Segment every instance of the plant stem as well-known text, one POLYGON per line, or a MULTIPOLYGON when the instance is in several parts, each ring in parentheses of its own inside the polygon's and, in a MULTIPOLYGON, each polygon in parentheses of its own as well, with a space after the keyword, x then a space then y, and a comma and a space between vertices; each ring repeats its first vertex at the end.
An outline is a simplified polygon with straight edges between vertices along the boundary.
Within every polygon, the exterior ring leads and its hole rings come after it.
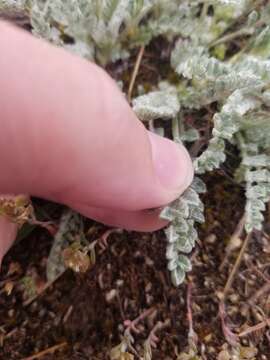
POLYGON ((131 78, 130 84, 129 85, 128 94, 128 98, 129 104, 131 101, 133 88, 134 88, 135 81, 137 76, 142 59, 145 50, 145 46, 141 46, 141 47, 137 56, 136 62, 134 68, 131 78))
POLYGON ((240 29, 232 33, 225 35, 222 37, 214 41, 210 44, 210 48, 221 44, 232 40, 238 37, 242 36, 251 35, 253 34, 253 30, 251 29, 243 28, 245 29, 240 29))
POLYGON ((67 346, 67 342, 63 342, 63 343, 53 346, 34 355, 23 359, 21 360, 33 360, 41 358, 46 355, 55 353, 57 350, 62 349, 62 348, 67 346))
POLYGON ((241 264, 242 259, 244 254, 246 250, 250 240, 252 236, 252 232, 249 232, 246 237, 243 244, 235 263, 233 268, 228 278, 223 291, 223 300, 224 300, 233 283, 234 279, 235 276, 241 264))

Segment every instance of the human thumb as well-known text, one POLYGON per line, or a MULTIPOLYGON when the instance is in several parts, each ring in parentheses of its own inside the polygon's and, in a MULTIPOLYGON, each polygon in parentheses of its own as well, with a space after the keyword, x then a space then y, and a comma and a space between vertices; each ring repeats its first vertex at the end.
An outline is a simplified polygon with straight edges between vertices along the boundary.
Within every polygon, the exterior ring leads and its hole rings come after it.
POLYGON ((1 112, 0 159, 2 166, 0 178, 0 193, 25 193, 60 202, 76 208, 85 215, 109 224, 130 229, 145 230, 153 230, 165 224, 158 219, 157 214, 146 214, 144 210, 163 206, 172 201, 183 192, 192 180, 193 172, 190 158, 184 147, 176 145, 171 141, 149 133, 135 115, 112 79, 100 68, 13 27, 4 23, 0 23, 0 43, 2 51, 0 61, 1 93, 1 112))

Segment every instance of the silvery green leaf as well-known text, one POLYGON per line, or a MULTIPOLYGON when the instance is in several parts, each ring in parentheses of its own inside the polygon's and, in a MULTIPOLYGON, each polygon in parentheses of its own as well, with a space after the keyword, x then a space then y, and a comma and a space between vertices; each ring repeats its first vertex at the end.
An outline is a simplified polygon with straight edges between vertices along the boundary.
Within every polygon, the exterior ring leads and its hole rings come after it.
POLYGON ((195 245, 195 243, 198 239, 198 234, 195 228, 193 227, 191 227, 189 232, 188 234, 188 238, 190 243, 192 247, 192 249, 195 245))
POLYGON ((223 112, 215 114, 213 119, 215 123, 215 126, 212 133, 214 137, 220 137, 227 140, 231 140, 232 136, 238 131, 239 127, 239 119, 240 119, 239 115, 235 112, 223 112))
POLYGON ((165 36, 171 41, 175 35, 181 35, 184 37, 194 36, 194 32, 202 38, 212 38, 212 32, 208 31, 212 23, 212 19, 210 17, 199 19, 197 15, 199 10, 200 5, 198 1, 191 0, 193 1, 182 0, 170 1, 159 0, 157 1, 153 1, 154 5, 153 18, 149 22, 149 28, 151 32, 157 35, 163 34, 165 36))
POLYGON ((175 270, 178 266, 179 265, 178 262, 178 258, 174 258, 170 260, 169 259, 167 267, 169 271, 171 271, 175 270))
POLYGON ((188 218, 189 214, 189 206, 187 200, 186 202, 182 195, 181 197, 177 199, 168 206, 175 211, 175 215, 177 215, 173 218, 178 219, 184 219, 188 218))
POLYGON ((177 90, 176 86, 167 81, 163 80, 161 81, 160 81, 158 85, 158 89, 161 91, 166 91, 174 93, 178 91, 177 90))
POLYGON ((201 202, 199 196, 195 190, 190 187, 190 188, 187 189, 182 196, 182 198, 181 199, 186 202, 190 205, 198 206, 200 203, 201 202))
POLYGON ((179 237, 179 235, 177 234, 175 226, 171 225, 169 227, 165 229, 165 232, 167 239, 169 243, 175 243, 179 237))
POLYGON ((191 263, 189 258, 184 255, 179 255, 178 260, 179 267, 183 269, 186 273, 187 272, 191 271, 192 267, 191 263))
POLYGON ((255 10, 254 10, 248 15, 248 19, 247 26, 249 26, 249 27, 254 25, 258 19, 259 17, 259 15, 257 11, 255 10))
POLYGON ((212 138, 214 139, 210 140, 208 148, 194 161, 194 167, 197 174, 201 174, 207 171, 211 171, 219 167, 221 163, 225 161, 226 157, 224 152, 225 148, 225 145, 223 140, 219 138, 212 138))
POLYGON ((70 210, 65 211, 60 220, 59 228, 57 232, 54 237, 53 244, 48 258, 46 271, 47 275, 47 280, 50 282, 54 281, 60 274, 64 272, 66 268, 63 259, 62 254, 63 250, 69 246, 75 240, 74 236, 78 237, 82 232, 83 226, 82 219, 80 215, 70 210))
MULTIPOLYGON (((245 231, 248 233, 252 232, 254 229, 254 224, 251 222, 247 222, 246 220, 245 227, 245 231)), ((260 230, 262 229, 257 229, 260 230)))
POLYGON ((174 219, 173 224, 175 227, 177 232, 180 233, 187 233, 189 229, 189 225, 186 219, 182 217, 179 217, 174 219))
POLYGON ((260 218, 258 219, 253 216, 254 217, 247 218, 245 226, 246 231, 249 232, 255 229, 259 231, 263 230, 262 229, 262 219, 260 218))
MULTIPOLYGON (((235 90, 228 98, 225 104, 222 109, 221 113, 229 113, 233 111, 235 113, 240 116, 242 116, 248 112, 249 111, 255 109, 259 106, 260 106, 260 102, 256 98, 249 94, 249 92, 244 88, 243 90, 239 89, 235 90)), ((253 79, 253 85, 255 84, 258 79, 258 77, 254 76, 253 79)), ((248 74, 245 75, 248 76, 248 74)))
POLYGON ((133 0, 131 3, 131 9, 132 7, 131 14, 134 17, 140 16, 138 15, 143 16, 150 10, 153 5, 151 0, 133 0))
POLYGON ((185 234, 181 236, 179 235, 178 239, 175 244, 176 249, 180 252, 186 253, 190 253, 192 251, 194 244, 194 243, 188 236, 188 234, 185 234))
POLYGON ((252 217, 256 217, 258 220, 263 221, 264 218, 262 214, 260 213, 265 209, 261 207, 261 202, 258 203, 258 201, 248 200, 246 204, 246 213, 247 217, 251 216, 252 217))
POLYGON ((85 47, 89 46, 90 50, 88 51, 83 50, 83 53, 91 53, 94 48, 95 60, 104 65, 117 59, 123 58, 129 54, 129 46, 132 42, 130 38, 128 29, 136 28, 143 36, 143 29, 138 27, 139 23, 152 7, 149 0, 145 1, 141 5, 139 1, 113 0, 73 0, 69 1, 61 0, 27 0, 27 10, 29 6, 30 17, 33 28, 33 33, 57 44, 64 45, 63 35, 69 36, 73 41, 74 49, 80 52, 82 46, 75 45, 80 42, 84 43, 85 47), (55 33, 55 29, 62 29, 57 33, 55 33), (57 35, 53 40, 52 34, 57 35), (127 45, 123 45, 122 40, 127 45))
POLYGON ((178 210, 168 206, 162 210, 160 214, 160 218, 164 219, 165 220, 171 221, 180 216, 181 214, 182 213, 178 210))
POLYGON ((172 209, 169 207, 165 207, 161 212, 159 216, 160 216, 160 218, 164 220, 171 221, 175 218, 175 216, 172 212, 172 209))
POLYGON ((193 69, 194 63, 199 60, 205 50, 204 48, 196 45, 186 40, 179 39, 171 55, 171 64, 178 74, 182 75, 188 78, 192 78, 193 73, 193 69))
POLYGON ((169 260, 176 258, 177 258, 178 254, 178 252, 177 252, 175 244, 174 243, 170 244, 172 243, 168 244, 166 251, 166 258, 169 260))
POLYGON ((257 99, 245 94, 245 92, 241 90, 235 90, 228 98, 225 104, 222 108, 221 112, 214 115, 214 119, 215 125, 213 131, 213 135, 216 137, 220 137, 224 139, 230 140, 234 134, 239 130, 241 117, 249 111, 254 109, 260 105, 260 103, 257 99))
POLYGON ((128 14, 128 9, 129 5, 128 1, 124 0, 108 0, 112 3, 114 3, 113 8, 114 6, 110 19, 108 23, 108 30, 111 35, 115 38, 117 38, 119 33, 120 27, 124 21, 128 14))
POLYGON ((261 183, 262 182, 266 182, 270 180, 270 171, 269 171, 265 169, 261 169, 259 170, 247 171, 246 173, 246 177, 245 177, 247 182, 254 183, 252 182, 257 182, 261 183))
POLYGON ((270 62, 268 59, 264 60, 256 57, 252 55, 246 55, 241 59, 242 60, 234 65, 234 69, 239 72, 243 72, 243 73, 247 72, 248 74, 252 74, 257 77, 259 76, 262 81, 267 82, 270 80, 270 62))
POLYGON ((266 106, 270 106, 270 92, 269 90, 265 90, 267 91, 264 91, 262 95, 262 99, 264 103, 266 106))
POLYGON ((265 211, 266 207, 265 202, 259 199, 253 199, 252 202, 252 206, 260 211, 265 211))
POLYGON ((255 199, 260 198, 266 200, 270 194, 270 185, 265 183, 260 183, 259 185, 255 185, 247 188, 246 193, 247 198, 250 199, 255 199))
POLYGON ((214 81, 217 78, 229 74, 230 68, 227 64, 221 62, 215 58, 213 58, 206 56, 202 56, 197 64, 194 61, 192 68, 192 72, 194 77, 200 79, 205 79, 214 81))
POLYGON ((192 207, 190 210, 190 217, 194 219, 194 221, 198 222, 199 223, 204 223, 205 221, 204 215, 201 210, 196 207, 192 207))
POLYGON ((178 209, 178 216, 177 218, 181 217, 185 219, 189 217, 189 206, 187 202, 185 202, 181 197, 179 202, 178 209))
POLYGON ((192 142, 198 140, 200 136, 198 130, 194 128, 192 128, 190 129, 185 131, 184 133, 180 134, 180 137, 181 141, 186 142, 192 142))
POLYGON ((236 19, 242 15, 243 15, 246 10, 247 10, 251 3, 250 0, 214 0, 213 2, 217 7, 218 5, 222 8, 218 10, 221 11, 225 14, 229 15, 233 18, 236 19))
POLYGON ((252 54, 265 59, 269 58, 270 52, 270 25, 267 25, 259 34, 255 40, 253 46, 252 50, 252 54))
POLYGON ((263 112, 258 112, 253 114, 248 115, 243 119, 242 128, 244 132, 247 143, 253 143, 255 147, 257 143, 258 149, 265 151, 270 148, 270 138, 268 135, 270 130, 270 126, 269 117, 263 112), (254 118, 256 118, 256 122, 254 122, 254 118), (252 119, 252 124, 251 122, 252 119))
POLYGON ((248 71, 247 69, 243 69, 236 71, 232 66, 230 69, 230 73, 225 75, 218 76, 213 83, 213 90, 217 93, 216 97, 218 100, 222 100, 222 94, 228 96, 236 90, 245 89, 255 89, 257 92, 257 88, 260 88, 263 84, 262 79, 256 74, 252 71, 248 71))
POLYGON ((198 177, 195 176, 191 185, 191 188, 197 192, 198 194, 205 193, 207 190, 205 183, 198 177))
POLYGON ((90 45, 86 45, 86 43, 81 41, 77 41, 76 43, 72 44, 67 44, 63 45, 64 48, 69 51, 73 53, 89 60, 95 59, 94 58, 94 47, 89 44, 90 45))
POLYGON ((185 271, 184 271, 179 267, 178 267, 171 272, 171 277, 173 285, 177 287, 184 281, 185 277, 185 271))
POLYGON ((258 144, 251 143, 247 142, 248 143, 242 143, 241 145, 242 149, 245 149, 245 153, 250 155, 245 155, 243 158, 243 162, 245 158, 249 156, 256 156, 258 153, 259 149, 258 144))
POLYGON ((260 209, 255 207, 252 201, 248 200, 246 204, 245 210, 246 214, 246 220, 245 227, 248 233, 254 229, 261 230, 262 228, 262 224, 264 217, 262 214, 260 209))
POLYGON ((248 200, 246 207, 246 214, 247 218, 246 222, 248 223, 249 222, 257 225, 254 225, 256 229, 260 230, 262 226, 262 221, 263 223, 264 217, 262 213, 261 213, 259 209, 254 208, 250 202, 248 200))
POLYGON ((204 211, 204 206, 200 198, 199 197, 199 201, 197 205, 196 206, 194 205, 190 205, 190 209, 194 208, 194 207, 198 210, 202 212, 204 211))
POLYGON ((239 6, 239 5, 242 6, 246 3, 246 0, 218 0, 216 1, 222 4, 228 5, 239 6))
POLYGON ((26 10, 26 0, 1 0, 0 5, 0 19, 2 19, 6 21, 14 22, 18 25, 25 25, 29 23, 29 17, 26 10))
POLYGON ((270 158, 268 155, 264 154, 260 154, 260 155, 249 156, 245 156, 243 159, 242 164, 247 166, 250 167, 261 167, 270 166, 270 158))
POLYGON ((225 144, 223 139, 231 141, 235 133, 240 129, 242 118, 246 113, 255 109, 260 106, 260 101, 250 93, 249 89, 245 88, 239 90, 235 90, 228 98, 221 110, 221 112, 215 114, 213 120, 214 120, 213 137, 210 141, 207 149, 194 161, 195 170, 199 173, 212 170, 219 167, 221 163, 225 161, 225 144))
POLYGON ((133 109, 141 121, 148 121, 160 118, 163 119, 168 119, 173 118, 177 114, 180 109, 180 104, 176 93, 173 93, 165 91, 155 91, 138 97, 133 100, 133 109))

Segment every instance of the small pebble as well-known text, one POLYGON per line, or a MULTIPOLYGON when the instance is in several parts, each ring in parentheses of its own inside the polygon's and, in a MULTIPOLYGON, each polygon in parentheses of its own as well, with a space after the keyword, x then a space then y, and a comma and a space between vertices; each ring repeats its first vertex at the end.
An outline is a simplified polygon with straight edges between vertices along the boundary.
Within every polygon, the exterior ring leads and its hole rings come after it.
POLYGON ((105 298, 107 303, 113 302, 111 301, 116 297, 117 293, 117 290, 115 289, 114 289, 110 290, 110 291, 106 293, 105 298))

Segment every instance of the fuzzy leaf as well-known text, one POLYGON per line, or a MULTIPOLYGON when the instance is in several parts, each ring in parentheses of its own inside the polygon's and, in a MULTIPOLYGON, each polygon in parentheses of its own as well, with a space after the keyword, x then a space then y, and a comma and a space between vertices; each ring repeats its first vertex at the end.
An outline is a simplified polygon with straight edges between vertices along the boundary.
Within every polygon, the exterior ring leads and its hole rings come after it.
POLYGON ((270 166, 270 158, 268 155, 264 154, 259 154, 261 155, 245 156, 243 159, 242 163, 247 166, 250 167, 261 167, 270 166))
POLYGON ((185 256, 183 255, 179 255, 178 260, 179 264, 179 268, 180 267, 186 272, 187 272, 191 271, 192 267, 190 260, 185 256))
MULTIPOLYGON (((180 252, 187 253, 187 254, 191 252, 193 248, 194 244, 188 236, 182 235, 183 236, 179 236, 177 242, 175 244, 176 249, 180 252)), ((179 254, 178 256, 180 256, 179 254)))
POLYGON ((177 287, 178 286, 183 283, 183 282, 185 278, 185 272, 182 268, 178 267, 171 272, 171 277, 173 285, 177 287))
POLYGON ((176 259, 177 257, 177 252, 176 247, 174 243, 167 245, 166 256, 166 258, 169 260, 176 259))
POLYGON ((200 137, 199 133, 196 129, 192 128, 193 129, 190 129, 181 134, 180 135, 180 140, 183 142, 192 142, 198 140, 200 137))
POLYGON ((270 171, 269 171, 265 169, 261 169, 259 170, 247 171, 246 174, 246 181, 251 183, 255 182, 257 183, 266 182, 270 180, 270 171))
POLYGON ((198 194, 205 193, 207 190, 205 183, 198 177, 194 177, 193 181, 191 185, 191 188, 197 192, 198 194))
POLYGON ((62 254, 65 249, 74 241, 74 236, 78 236, 82 231, 82 221, 80 215, 70 210, 64 213, 61 218, 60 222, 59 229, 54 238, 53 244, 48 258, 46 271, 47 273, 47 278, 49 282, 54 281, 66 268, 62 254))
POLYGON ((180 109, 180 104, 177 96, 175 93, 164 91, 156 91, 140 96, 133 100, 133 109, 141 121, 147 121, 152 120, 160 118, 163 119, 168 119, 173 118, 177 114, 180 109))
POLYGON ((175 243, 177 240, 179 236, 176 231, 176 228, 174 226, 170 225, 166 230, 165 228, 165 232, 168 242, 171 243, 175 243))

